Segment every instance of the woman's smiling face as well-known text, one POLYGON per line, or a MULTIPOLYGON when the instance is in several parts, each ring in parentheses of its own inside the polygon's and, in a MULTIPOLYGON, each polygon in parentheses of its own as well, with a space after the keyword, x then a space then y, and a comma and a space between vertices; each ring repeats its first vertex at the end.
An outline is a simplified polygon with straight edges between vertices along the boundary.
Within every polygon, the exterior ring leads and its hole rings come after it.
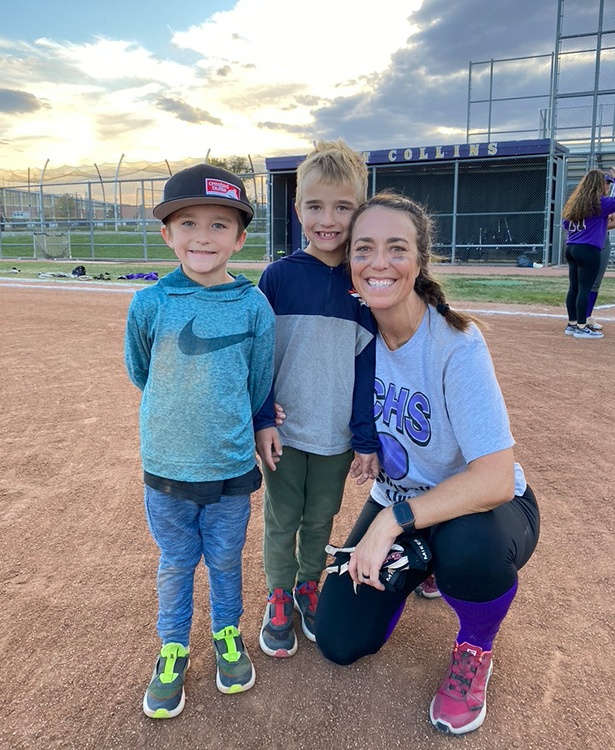
POLYGON ((410 297, 415 294, 414 285, 420 270, 416 228, 410 216, 405 212, 382 206, 375 206, 364 211, 357 220, 354 226, 350 244, 349 259, 354 288, 372 310, 388 310, 400 305, 405 305, 410 297))

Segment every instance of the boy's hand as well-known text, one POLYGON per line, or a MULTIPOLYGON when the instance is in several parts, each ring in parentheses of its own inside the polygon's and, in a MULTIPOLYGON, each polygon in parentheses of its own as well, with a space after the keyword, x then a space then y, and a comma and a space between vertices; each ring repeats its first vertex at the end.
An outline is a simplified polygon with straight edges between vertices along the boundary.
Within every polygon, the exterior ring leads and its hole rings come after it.
POLYGON ((277 427, 281 426, 286 418, 286 415, 282 406, 274 402, 275 418, 275 426, 277 427))
POLYGON ((361 485, 370 479, 373 480, 378 476, 379 470, 379 462, 377 453, 366 454, 362 454, 355 452, 353 461, 350 468, 349 473, 350 477, 357 480, 357 485, 361 485))
POLYGON ((275 464, 279 461, 282 454, 282 446, 276 427, 270 427, 258 431, 255 436, 257 453, 261 459, 272 472, 276 470, 275 464))

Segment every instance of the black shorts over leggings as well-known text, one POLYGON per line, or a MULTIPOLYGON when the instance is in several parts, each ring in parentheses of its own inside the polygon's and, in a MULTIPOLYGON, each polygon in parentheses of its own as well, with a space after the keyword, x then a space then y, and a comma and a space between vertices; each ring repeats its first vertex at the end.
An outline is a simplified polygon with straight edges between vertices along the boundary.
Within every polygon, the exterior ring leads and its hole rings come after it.
MULTIPOLYGON (((440 590, 451 597, 465 601, 484 602, 499 598, 515 584, 518 570, 528 561, 538 541, 540 521, 536 498, 528 486, 524 494, 488 512, 463 516, 414 533, 427 541, 432 552, 432 567, 428 571, 408 570, 403 588, 397 592, 381 591, 367 585, 360 585, 355 595, 350 575, 330 574, 325 581, 317 610, 315 627, 317 643, 326 658, 338 664, 349 664, 368 654, 376 653, 385 641, 390 624, 405 600, 430 573, 434 573, 440 590)), ((356 546, 373 520, 384 507, 369 497, 344 546, 356 546)))

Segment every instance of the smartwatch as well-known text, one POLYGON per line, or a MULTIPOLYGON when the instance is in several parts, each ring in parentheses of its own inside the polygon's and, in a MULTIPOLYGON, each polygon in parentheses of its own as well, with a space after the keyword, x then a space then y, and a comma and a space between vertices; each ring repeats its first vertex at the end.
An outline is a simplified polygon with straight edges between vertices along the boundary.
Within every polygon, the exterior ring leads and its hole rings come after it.
POLYGON ((415 517, 408 501, 402 501, 404 502, 399 502, 392 505, 392 510, 395 522, 403 528, 404 532, 408 532, 413 533, 415 530, 415 517))

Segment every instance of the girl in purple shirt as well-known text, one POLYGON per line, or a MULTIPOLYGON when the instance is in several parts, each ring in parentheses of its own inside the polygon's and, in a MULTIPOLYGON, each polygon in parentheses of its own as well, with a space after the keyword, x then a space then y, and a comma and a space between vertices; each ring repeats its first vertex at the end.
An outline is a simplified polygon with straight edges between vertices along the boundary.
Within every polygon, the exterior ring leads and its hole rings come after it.
POLYGON ((564 228, 569 232, 566 248, 566 259, 569 265, 569 288, 566 299, 568 322, 565 333, 576 338, 603 338, 603 332, 587 325, 587 313, 589 296, 600 267, 600 256, 606 237, 609 215, 615 212, 615 198, 608 197, 615 175, 612 169, 610 176, 597 169, 592 169, 585 175, 568 200, 563 210, 564 228))

